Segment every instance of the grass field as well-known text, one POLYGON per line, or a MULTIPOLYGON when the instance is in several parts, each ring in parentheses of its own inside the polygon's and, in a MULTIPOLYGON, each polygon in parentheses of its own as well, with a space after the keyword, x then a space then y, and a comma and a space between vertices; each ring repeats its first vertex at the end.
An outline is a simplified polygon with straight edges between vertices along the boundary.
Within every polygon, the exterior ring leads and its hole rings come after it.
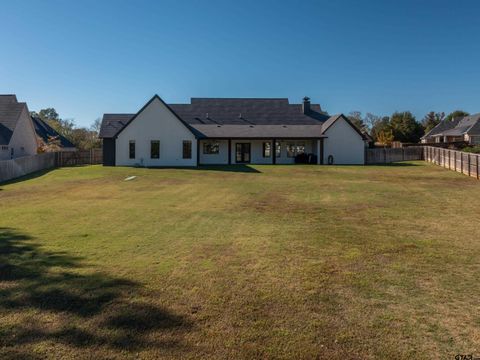
POLYGON ((452 359, 458 352, 480 356, 480 181, 422 162, 414 162, 391 166, 350 167, 302 166, 263 166, 193 169, 147 169, 90 167, 62 168, 22 181, 0 186, 0 358, 229 358, 411 359, 415 358, 452 359), (123 181, 129 175, 137 175, 133 181, 123 181))

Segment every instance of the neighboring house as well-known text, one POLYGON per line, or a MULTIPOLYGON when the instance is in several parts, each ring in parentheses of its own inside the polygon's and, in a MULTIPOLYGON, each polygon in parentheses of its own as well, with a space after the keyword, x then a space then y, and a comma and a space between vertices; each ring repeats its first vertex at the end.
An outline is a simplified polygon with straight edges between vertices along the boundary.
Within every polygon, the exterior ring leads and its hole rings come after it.
POLYGON ((26 103, 18 102, 15 95, 0 95, 0 160, 11 159, 24 156, 33 155, 37 153, 37 139, 32 121, 26 103))
POLYGON ((39 144, 40 146, 48 143, 54 139, 61 151, 75 151, 77 150, 74 144, 66 138, 60 134, 47 123, 41 119, 37 117, 32 117, 32 120, 39 144))
POLYGON ((305 98, 302 104, 289 104, 288 99, 234 98, 192 98, 190 104, 167 104, 156 94, 146 105, 135 114, 104 114, 99 137, 103 139, 104 165, 139 166, 194 166, 206 164, 293 164, 297 155, 310 154, 309 158, 319 164, 333 163, 338 164, 364 164, 366 140, 363 134, 343 115, 329 116, 323 112, 318 104, 310 104, 309 98, 305 98))
POLYGON ((424 143, 444 143, 465 142, 472 145, 480 144, 480 113, 478 114, 457 118, 450 120, 444 120, 422 137, 421 142, 424 143))

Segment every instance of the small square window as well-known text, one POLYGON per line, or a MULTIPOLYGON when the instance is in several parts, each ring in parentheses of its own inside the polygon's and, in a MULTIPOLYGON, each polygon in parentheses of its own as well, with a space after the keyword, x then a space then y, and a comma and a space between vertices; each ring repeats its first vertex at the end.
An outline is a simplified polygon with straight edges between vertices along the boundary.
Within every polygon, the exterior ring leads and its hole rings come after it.
POLYGON ((219 154, 219 143, 217 142, 207 142, 203 144, 203 153, 206 154, 219 154))
POLYGON ((305 143, 301 142, 299 142, 298 144, 297 142, 296 149, 296 155, 300 154, 304 154, 305 152, 305 143))
POLYGON ((287 157, 289 157, 290 158, 295 157, 295 144, 291 143, 292 144, 287 144, 287 157))

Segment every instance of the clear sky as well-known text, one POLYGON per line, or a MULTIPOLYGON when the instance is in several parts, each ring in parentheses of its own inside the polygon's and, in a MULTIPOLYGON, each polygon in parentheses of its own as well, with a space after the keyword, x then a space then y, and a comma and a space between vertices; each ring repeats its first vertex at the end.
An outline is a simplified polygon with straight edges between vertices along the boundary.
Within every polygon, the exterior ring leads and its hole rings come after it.
POLYGON ((78 125, 88 125, 105 112, 135 112, 157 92, 166 102, 188 102, 191 97, 288 97, 292 103, 307 95, 331 114, 356 110, 383 115, 398 110, 411 110, 419 119, 430 110, 449 112, 458 108, 474 113, 480 111, 480 0, 381 0, 283 1, 243 0, 167 1, 47 0, 25 1, 0 2, 0 93, 14 93, 33 110, 54 106, 63 118, 73 118, 78 125))

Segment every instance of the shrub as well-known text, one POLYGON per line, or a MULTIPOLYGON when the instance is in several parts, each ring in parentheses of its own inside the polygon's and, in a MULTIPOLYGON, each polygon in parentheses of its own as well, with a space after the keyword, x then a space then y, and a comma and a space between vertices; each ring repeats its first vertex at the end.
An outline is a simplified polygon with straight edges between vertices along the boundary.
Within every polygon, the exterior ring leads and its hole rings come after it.
POLYGON ((480 154, 480 145, 475 145, 477 146, 469 146, 462 149, 462 151, 472 153, 480 154))

